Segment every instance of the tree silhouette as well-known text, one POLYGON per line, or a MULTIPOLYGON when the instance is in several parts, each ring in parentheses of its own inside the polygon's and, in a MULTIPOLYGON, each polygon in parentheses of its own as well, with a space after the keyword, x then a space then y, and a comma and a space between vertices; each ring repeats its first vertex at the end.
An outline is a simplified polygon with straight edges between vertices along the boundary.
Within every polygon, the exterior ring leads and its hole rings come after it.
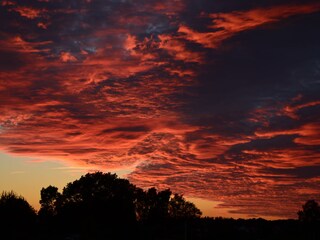
POLYGON ((34 229, 36 218, 36 212, 24 198, 11 191, 12 192, 3 192, 0 197, 0 225, 2 230, 1 232, 2 236, 6 236, 9 239, 29 239, 30 235, 34 229))
MULTIPOLYGON (((107 237, 105 236, 95 236, 98 234, 107 234, 110 236, 115 236, 115 234, 127 234, 127 232, 119 233, 119 228, 124 225, 129 229, 134 224, 136 219, 134 203, 135 197, 134 198, 135 187, 128 180, 118 178, 116 174, 97 172, 95 173, 89 173, 79 179, 67 184, 62 193, 57 199, 56 204, 57 217, 61 226, 65 232, 75 232, 81 230, 83 235, 93 239, 107 237)), ((45 199, 41 199, 42 202, 46 202, 45 199)))
POLYGON ((135 204, 136 208, 137 215, 137 219, 144 222, 149 221, 160 221, 171 218, 172 219, 183 219, 198 218, 203 214, 201 212, 193 203, 186 201, 183 195, 176 194, 172 195, 172 192, 168 189, 158 192, 155 188, 151 188, 144 192, 142 189, 137 188, 137 200, 135 204))
POLYGON ((311 222, 320 221, 320 207, 318 203, 314 200, 309 200, 302 206, 302 210, 298 211, 298 214, 299 220, 307 222, 311 222))
POLYGON ((41 189, 40 195, 41 195, 39 216, 44 230, 43 235, 46 232, 55 233, 57 228, 64 237, 70 234, 78 233, 86 239, 92 239, 119 238, 127 239, 137 226, 150 226, 165 226, 167 220, 174 219, 191 219, 201 216, 200 210, 193 204, 185 200, 182 195, 174 194, 168 189, 159 191, 155 188, 144 190, 130 183, 128 180, 119 178, 116 174, 97 172, 86 174, 79 179, 72 182, 68 183, 61 193, 58 192, 58 187, 50 186, 41 189), (121 231, 125 227, 127 231, 121 231))
POLYGON ((59 199, 61 195, 58 191, 58 188, 50 185, 46 188, 42 188, 40 194, 41 196, 41 200, 39 201, 41 205, 41 207, 39 211, 39 215, 42 216, 55 216, 57 213, 57 204, 59 199))
POLYGON ((170 200, 169 203, 169 215, 171 218, 178 219, 188 219, 197 218, 201 217, 202 213, 193 203, 189 202, 184 199, 183 195, 175 194, 174 195, 170 200))
POLYGON ((157 192, 156 188, 151 188, 146 191, 144 195, 144 199, 142 199, 142 203, 145 207, 144 206, 144 210, 143 214, 142 212, 143 220, 148 221, 152 221, 152 222, 165 220, 168 216, 168 206, 171 193, 172 194, 170 190, 169 189, 157 192))

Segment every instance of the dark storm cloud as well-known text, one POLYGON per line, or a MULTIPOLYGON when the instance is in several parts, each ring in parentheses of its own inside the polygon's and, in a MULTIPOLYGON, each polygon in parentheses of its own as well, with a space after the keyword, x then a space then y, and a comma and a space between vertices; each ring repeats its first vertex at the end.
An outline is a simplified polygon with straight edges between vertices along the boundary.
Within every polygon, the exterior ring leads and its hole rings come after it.
POLYGON ((320 166, 307 166, 305 167, 294 168, 284 169, 276 169, 272 168, 268 169, 265 169, 265 173, 278 174, 285 175, 289 175, 294 176, 298 178, 305 179, 319 177, 320 175, 320 166))
POLYGON ((119 132, 148 132, 150 129, 145 126, 129 126, 127 127, 120 127, 108 129, 103 130, 102 133, 102 134, 106 133, 119 132))

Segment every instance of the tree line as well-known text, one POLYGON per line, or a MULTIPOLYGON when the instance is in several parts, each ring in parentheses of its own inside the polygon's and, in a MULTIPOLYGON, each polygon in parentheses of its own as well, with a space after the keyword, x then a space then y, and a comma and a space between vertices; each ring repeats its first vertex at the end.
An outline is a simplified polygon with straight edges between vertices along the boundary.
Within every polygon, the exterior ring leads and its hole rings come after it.
POLYGON ((40 190, 40 209, 37 213, 27 202, 23 197, 19 196, 12 192, 6 193, 2 193, 0 201, 0 211, 1 221, 0 225, 8 234, 26 238, 34 233, 31 231, 35 225, 41 226, 42 234, 48 234, 48 237, 58 235, 80 235, 86 239, 100 239, 112 236, 117 237, 130 235, 138 227, 142 225, 160 225, 166 221, 175 221, 199 218, 202 214, 195 204, 186 200, 181 194, 174 193, 169 189, 159 191, 155 188, 144 190, 132 184, 126 179, 119 178, 116 174, 98 172, 86 174, 79 179, 67 184, 60 193, 57 187, 53 186, 49 186, 40 190), (28 233, 26 236, 19 233, 28 233), (15 229, 21 229, 18 233, 15 229))
POLYGON ((95 239, 210 239, 258 239, 283 239, 288 236, 292 239, 316 239, 313 237, 320 237, 319 231, 314 230, 315 226, 320 227, 320 207, 316 201, 312 200, 307 201, 298 213, 298 221, 267 221, 262 219, 240 220, 217 218, 201 218, 202 213, 193 203, 188 201, 180 194, 172 193, 170 189, 159 191, 155 188, 144 190, 132 184, 126 179, 119 178, 116 174, 97 172, 86 174, 79 179, 67 184, 60 193, 56 186, 49 186, 41 189, 40 209, 37 213, 24 198, 12 192, 3 192, 0 198, 0 239, 66 239, 70 240, 95 239), (305 230, 310 235, 305 235, 305 230))

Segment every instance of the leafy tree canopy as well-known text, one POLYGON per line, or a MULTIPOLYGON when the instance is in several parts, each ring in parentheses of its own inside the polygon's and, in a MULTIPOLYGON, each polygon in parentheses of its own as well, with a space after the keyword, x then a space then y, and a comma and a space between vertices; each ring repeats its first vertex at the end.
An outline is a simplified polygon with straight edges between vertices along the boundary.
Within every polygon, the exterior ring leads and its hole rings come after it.
POLYGON ((302 207, 302 211, 301 209, 298 213, 299 220, 307 222, 311 222, 320 221, 320 207, 318 203, 314 200, 308 200, 302 207))
POLYGON ((49 215, 63 215, 65 219, 72 218, 75 223, 81 219, 88 219, 92 221, 98 220, 104 222, 131 221, 161 221, 170 218, 174 219, 187 218, 196 218, 201 216, 201 211, 192 203, 185 200, 182 195, 174 194, 169 189, 158 191, 154 188, 144 190, 133 185, 128 180, 119 178, 116 174, 98 172, 94 173, 89 173, 79 179, 67 184, 60 195, 56 187, 50 186, 41 190, 41 198, 40 202, 41 206, 40 212, 49 215))
POLYGON ((2 192, 0 199, 0 225, 3 233, 7 232, 7 233, 15 235, 21 233, 21 234, 26 231, 30 231, 35 223, 36 219, 36 212, 24 198, 11 191, 12 192, 2 192), (19 229, 20 232, 14 232, 15 229, 19 229))
POLYGON ((201 217, 202 213, 195 205, 194 203, 186 201, 183 196, 184 195, 174 194, 174 196, 170 199, 169 206, 169 213, 170 217, 177 219, 186 218, 196 218, 201 217))

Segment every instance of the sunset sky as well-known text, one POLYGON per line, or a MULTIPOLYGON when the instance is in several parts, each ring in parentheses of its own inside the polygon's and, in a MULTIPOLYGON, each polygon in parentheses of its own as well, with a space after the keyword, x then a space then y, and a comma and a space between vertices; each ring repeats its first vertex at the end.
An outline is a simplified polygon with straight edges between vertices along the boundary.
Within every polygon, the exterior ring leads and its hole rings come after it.
POLYGON ((173 192, 182 193, 191 200, 208 216, 283 218, 297 218, 296 213, 307 199, 320 199, 320 1, 296 0, 120 0, 40 0, 26 1, 0 0, 0 191, 13 190, 22 195, 35 207, 39 208, 40 189, 51 184, 61 188, 86 173, 99 170, 114 172, 142 188, 155 187, 161 189, 170 188, 173 192))

